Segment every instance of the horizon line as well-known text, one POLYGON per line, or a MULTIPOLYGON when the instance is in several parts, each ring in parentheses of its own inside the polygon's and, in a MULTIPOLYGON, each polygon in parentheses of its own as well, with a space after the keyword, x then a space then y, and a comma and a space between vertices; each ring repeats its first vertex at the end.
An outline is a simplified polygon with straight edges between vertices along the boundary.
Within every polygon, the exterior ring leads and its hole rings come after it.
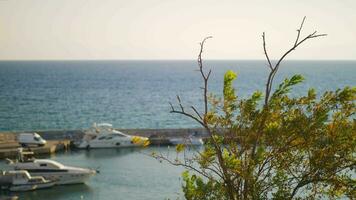
MULTIPOLYGON (((197 59, 0 59, 0 62, 25 62, 34 61, 38 62, 43 61, 43 62, 47 61, 51 61, 55 62, 60 61, 107 61, 197 61, 197 59)), ((356 61, 356 59, 288 59, 283 62, 294 61, 356 61)), ((205 59, 202 61, 267 61, 264 59, 205 59)), ((271 61, 276 61, 279 59, 271 59, 271 61)))

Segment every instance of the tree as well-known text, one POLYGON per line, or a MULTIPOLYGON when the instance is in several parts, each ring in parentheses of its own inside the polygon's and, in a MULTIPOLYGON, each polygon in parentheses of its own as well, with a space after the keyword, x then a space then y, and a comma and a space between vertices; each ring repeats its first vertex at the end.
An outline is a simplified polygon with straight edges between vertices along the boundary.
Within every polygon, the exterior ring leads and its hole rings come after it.
MULTIPOLYGON (((219 97, 208 93, 208 83, 211 71, 206 72, 203 66, 202 54, 205 42, 212 37, 205 38, 200 44, 198 59, 199 72, 203 80, 203 111, 199 112, 194 106, 185 107, 178 95, 178 108, 171 105, 171 112, 184 115, 194 120, 204 128, 209 135, 202 151, 197 151, 194 157, 172 160, 162 155, 154 154, 156 158, 165 160, 174 165, 183 166, 192 171, 183 173, 184 184, 182 189, 187 200, 214 199, 301 199, 331 197, 343 197, 356 198, 356 182, 355 177, 356 155, 356 127, 355 112, 356 88, 347 87, 333 91, 328 91, 318 97, 314 89, 310 89, 307 94, 297 97, 292 97, 288 94, 294 86, 302 82, 304 78, 300 75, 295 75, 285 80, 273 89, 274 78, 283 60, 294 50, 308 40, 324 36, 316 31, 302 38, 301 34, 305 20, 305 16, 298 30, 296 39, 290 48, 275 63, 270 60, 266 46, 266 35, 262 34, 264 52, 270 71, 268 75, 264 94, 259 91, 254 92, 249 98, 242 99, 237 96, 232 82, 238 77, 234 71, 227 71, 224 77, 223 97, 219 97)), ((176 149, 179 153, 184 151, 184 145, 178 145, 176 149)))

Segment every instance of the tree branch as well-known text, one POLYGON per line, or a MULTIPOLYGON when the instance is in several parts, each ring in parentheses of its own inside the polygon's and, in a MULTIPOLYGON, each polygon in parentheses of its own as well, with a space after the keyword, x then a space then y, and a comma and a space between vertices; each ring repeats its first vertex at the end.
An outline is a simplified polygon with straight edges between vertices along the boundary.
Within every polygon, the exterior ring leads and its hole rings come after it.
POLYGON ((306 16, 304 16, 301 24, 299 29, 297 29, 297 33, 298 31, 297 37, 295 41, 294 45, 295 47, 298 42, 300 35, 301 32, 306 18, 306 16))
POLYGON ((196 109, 194 106, 191 106, 192 109, 197 115, 201 120, 203 120, 202 116, 200 114, 196 109))
POLYGON ((196 121, 200 124, 205 128, 206 128, 206 126, 203 122, 203 121, 200 120, 196 117, 191 114, 187 113, 183 111, 172 110, 169 112, 174 113, 176 113, 181 114, 187 116, 192 119, 196 121))
POLYGON ((206 123, 206 121, 205 117, 208 112, 208 98, 207 94, 208 88, 208 80, 210 76, 211 70, 209 72, 207 76, 204 72, 203 66, 202 55, 204 47, 205 42, 209 39, 213 37, 211 36, 207 36, 209 37, 204 38, 202 42, 200 44, 200 50, 198 56, 198 62, 199 70, 201 74, 204 81, 204 88, 203 86, 204 94, 203 93, 204 101, 204 123, 206 123))
POLYGON ((273 72, 273 67, 269 57, 268 54, 266 47, 265 33, 264 31, 262 35, 263 41, 263 47, 265 56, 268 62, 269 69, 270 68, 273 72))
POLYGON ((264 32, 262 36, 263 40, 263 45, 264 53, 271 71, 269 74, 266 85, 265 94, 266 92, 265 99, 265 107, 268 107, 268 103, 269 101, 273 83, 274 78, 279 68, 281 63, 285 58, 288 55, 300 45, 306 41, 314 38, 326 36, 328 34, 316 34, 317 32, 315 31, 312 33, 308 35, 301 40, 300 39, 301 34, 305 21, 306 17, 304 17, 299 28, 298 30, 297 28, 297 35, 295 41, 290 49, 285 52, 278 60, 276 64, 273 66, 268 55, 268 53, 266 47, 265 34, 264 32))

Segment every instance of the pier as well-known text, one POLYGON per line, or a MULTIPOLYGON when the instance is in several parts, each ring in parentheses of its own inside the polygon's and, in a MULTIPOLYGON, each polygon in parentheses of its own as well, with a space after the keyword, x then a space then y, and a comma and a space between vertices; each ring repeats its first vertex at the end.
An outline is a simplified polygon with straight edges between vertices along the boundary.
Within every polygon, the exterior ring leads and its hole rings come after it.
MULTIPOLYGON (((71 142, 70 140, 48 140, 46 145, 41 147, 26 147, 22 149, 26 150, 31 151, 35 154, 33 155, 38 155, 49 154, 64 150, 69 149, 71 142)), ((11 141, 7 142, 1 142, 0 145, 0 159, 9 158, 15 158, 18 154, 18 148, 21 147, 17 141, 11 141)))
MULTIPOLYGON (((41 130, 39 131, 32 131, 10 132, 0 132, 0 159, 8 158, 12 158, 16 157, 19 147, 21 147, 17 140, 17 135, 24 132, 30 132, 28 133, 36 132, 47 141, 47 145, 40 147, 27 147, 23 149, 33 151, 35 156, 49 154, 70 149, 72 147, 71 143, 78 141, 82 138, 84 134, 84 130, 41 130)), ((126 134, 133 135, 148 137, 152 145, 168 145, 168 139, 172 137, 185 137, 193 134, 202 137, 206 136, 206 132, 201 128, 188 128, 184 129, 116 129, 126 134)))

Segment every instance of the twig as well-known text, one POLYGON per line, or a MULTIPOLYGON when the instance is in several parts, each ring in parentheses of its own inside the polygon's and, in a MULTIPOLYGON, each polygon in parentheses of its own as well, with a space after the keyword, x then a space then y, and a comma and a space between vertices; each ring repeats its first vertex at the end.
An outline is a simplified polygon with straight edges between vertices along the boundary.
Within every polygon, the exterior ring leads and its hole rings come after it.
POLYGON ((288 55, 300 45, 306 41, 314 38, 326 36, 328 34, 316 34, 317 32, 315 31, 312 33, 308 35, 301 40, 300 39, 301 34, 304 24, 306 17, 304 17, 299 28, 298 30, 297 28, 297 35, 295 41, 290 49, 285 52, 278 60, 276 64, 273 66, 270 60, 267 49, 266 48, 266 44, 265 33, 262 34, 263 41, 263 45, 264 53, 268 63, 268 65, 271 70, 269 74, 268 79, 266 83, 266 87, 265 94, 266 92, 264 106, 268 108, 268 104, 273 84, 273 82, 274 78, 279 68, 281 63, 285 58, 288 55))

